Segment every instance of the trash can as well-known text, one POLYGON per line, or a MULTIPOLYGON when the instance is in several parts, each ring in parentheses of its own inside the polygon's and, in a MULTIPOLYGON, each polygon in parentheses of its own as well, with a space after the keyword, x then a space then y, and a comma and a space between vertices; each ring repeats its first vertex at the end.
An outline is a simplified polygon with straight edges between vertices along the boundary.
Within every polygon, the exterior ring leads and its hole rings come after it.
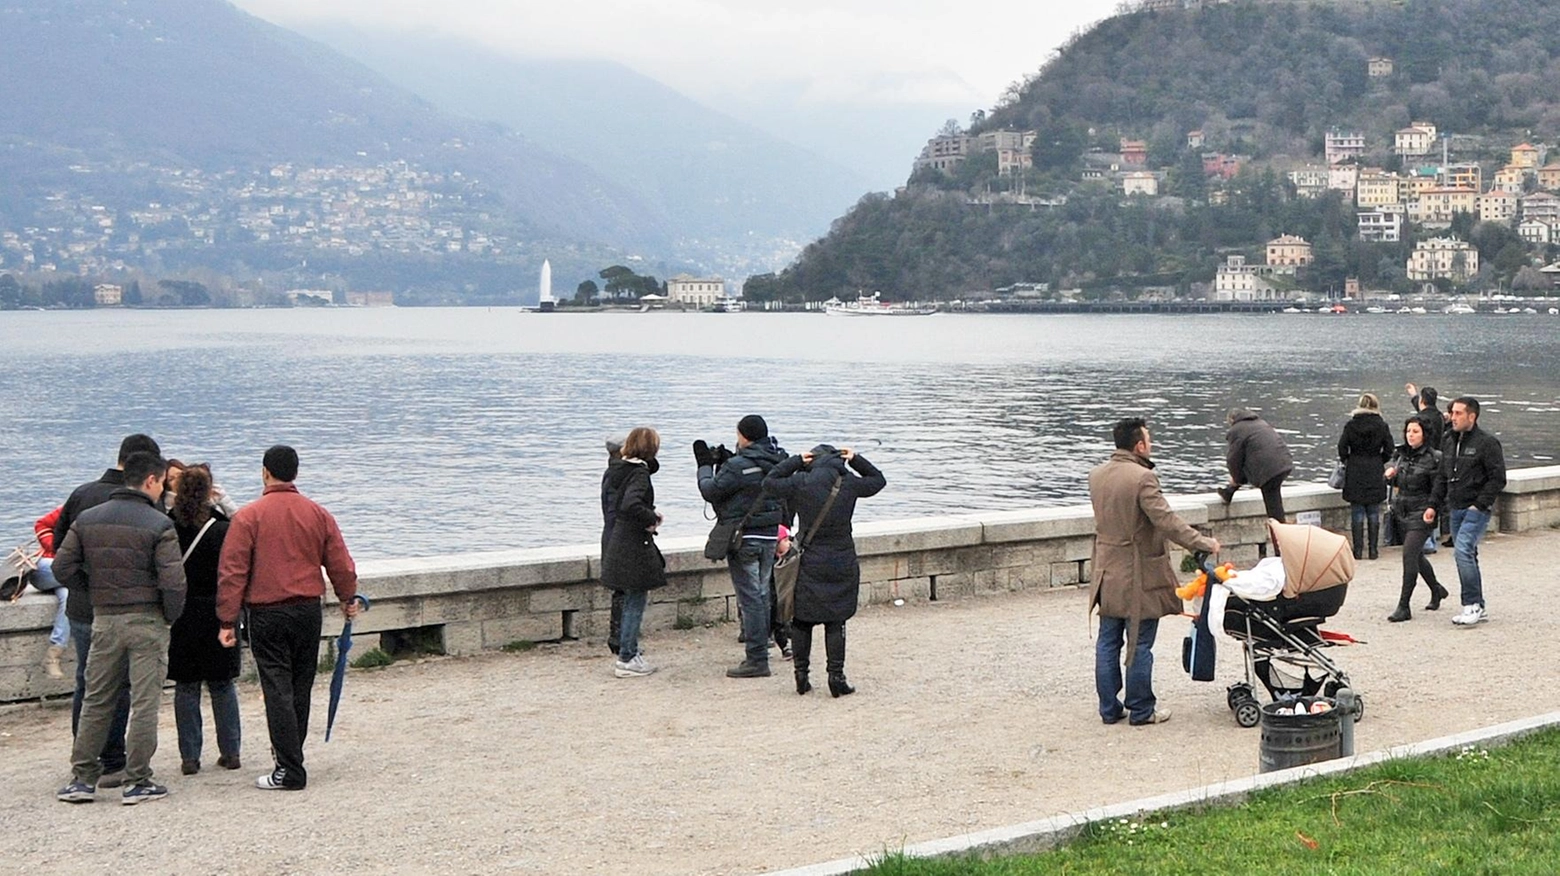
POLYGON ((1294 700, 1261 705, 1259 761, 1263 773, 1335 759, 1341 756, 1340 712, 1335 701, 1325 697, 1304 697, 1294 700), (1305 706, 1307 714, 1287 714, 1297 703, 1305 706), (1325 703, 1328 709, 1314 714, 1309 711, 1315 703, 1325 703))

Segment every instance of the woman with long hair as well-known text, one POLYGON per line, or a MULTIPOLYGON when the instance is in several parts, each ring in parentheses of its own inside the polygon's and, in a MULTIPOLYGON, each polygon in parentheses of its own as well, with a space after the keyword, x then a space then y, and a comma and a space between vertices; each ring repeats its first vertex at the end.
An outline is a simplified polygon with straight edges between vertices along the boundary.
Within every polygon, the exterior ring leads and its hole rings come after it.
POLYGON ((183 775, 199 773, 203 739, 200 700, 203 683, 209 691, 219 752, 218 765, 228 769, 239 769, 241 736, 239 701, 234 681, 240 673, 240 648, 224 648, 217 639, 220 626, 216 612, 218 564, 229 522, 212 503, 213 480, 208 466, 195 464, 182 469, 177 495, 170 509, 184 557, 187 592, 184 611, 171 629, 167 678, 175 682, 174 708, 183 775))
POLYGON ((645 660, 639 648, 639 634, 649 592, 666 584, 664 559, 655 543, 655 536, 663 517, 655 508, 655 497, 651 477, 658 469, 659 435, 653 428, 639 427, 630 431, 622 445, 619 458, 609 462, 602 495, 614 497, 611 531, 603 551, 601 581, 604 586, 624 596, 614 673, 619 678, 644 677, 656 669, 645 660))

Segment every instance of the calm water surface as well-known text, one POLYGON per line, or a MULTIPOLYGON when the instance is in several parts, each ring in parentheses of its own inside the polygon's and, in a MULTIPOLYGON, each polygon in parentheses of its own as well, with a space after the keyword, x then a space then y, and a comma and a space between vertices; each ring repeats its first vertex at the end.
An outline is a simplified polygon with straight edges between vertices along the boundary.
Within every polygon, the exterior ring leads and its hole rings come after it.
POLYGON ((292 443, 303 456, 299 487, 334 511, 358 557, 409 556, 593 541, 599 536, 603 439, 644 423, 661 430, 663 468, 655 483, 669 536, 708 531, 689 446, 696 438, 732 444, 739 417, 760 411, 785 448, 796 453, 821 442, 855 447, 885 471, 890 488, 857 509, 862 520, 1086 502, 1086 472, 1109 453, 1109 424, 1124 414, 1150 418, 1162 480, 1171 491, 1209 490, 1222 480, 1223 412, 1234 403, 1257 407, 1284 433, 1297 458, 1296 479, 1321 480, 1331 465, 1337 436, 1360 390, 1380 393, 1395 431, 1408 410, 1402 386, 1407 379, 1436 386, 1445 398, 1468 392, 1485 400, 1484 425, 1501 436, 1510 466, 1552 463, 1560 421, 1560 318, 1544 316, 950 316, 882 320, 758 314, 539 315, 496 309, 0 313, 0 547, 29 540, 32 522, 110 464, 123 434, 146 430, 174 457, 211 463, 220 482, 242 503, 259 495, 259 456, 271 442, 292 443))

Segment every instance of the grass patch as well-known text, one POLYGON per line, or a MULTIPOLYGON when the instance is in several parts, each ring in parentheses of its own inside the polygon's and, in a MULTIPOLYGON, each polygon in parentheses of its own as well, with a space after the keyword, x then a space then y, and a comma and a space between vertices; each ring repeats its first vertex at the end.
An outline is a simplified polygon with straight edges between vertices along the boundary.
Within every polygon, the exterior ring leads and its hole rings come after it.
POLYGON ((522 653, 534 650, 537 646, 537 642, 523 639, 518 639, 507 643, 501 647, 501 650, 508 653, 522 653))
POLYGON ((350 665, 354 668, 361 669, 377 668, 391 665, 395 659, 392 655, 375 646, 350 661, 350 665))
POLYGON ((1031 874, 1283 874, 1491 874, 1560 872, 1560 731, 1547 731, 1498 749, 1466 749, 1453 755, 1386 763, 1350 774, 1255 793, 1242 805, 1091 824, 1074 842, 1051 852, 982 861, 971 857, 925 860, 887 852, 863 872, 877 876, 1024 876, 1031 874))
POLYGON ((683 631, 695 629, 699 624, 695 619, 687 615, 679 615, 674 622, 673 627, 676 630, 683 631))

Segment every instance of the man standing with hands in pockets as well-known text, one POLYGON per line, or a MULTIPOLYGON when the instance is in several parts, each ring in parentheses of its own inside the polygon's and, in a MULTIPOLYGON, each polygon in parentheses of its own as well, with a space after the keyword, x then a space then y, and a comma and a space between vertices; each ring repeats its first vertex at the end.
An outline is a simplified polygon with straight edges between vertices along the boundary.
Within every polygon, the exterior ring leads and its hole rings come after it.
POLYGON ((256 787, 265 790, 302 790, 307 782, 302 750, 308 727, 312 689, 318 665, 322 621, 321 602, 325 586, 322 566, 348 620, 356 616, 357 574, 337 523, 328 511, 300 494, 294 484, 300 462, 294 448, 278 444, 264 452, 262 473, 263 497, 240 510, 231 523, 220 560, 217 614, 222 626, 218 637, 225 647, 237 646, 235 627, 241 607, 249 608, 250 643, 264 697, 269 735, 276 762, 274 770, 257 778, 256 787))

